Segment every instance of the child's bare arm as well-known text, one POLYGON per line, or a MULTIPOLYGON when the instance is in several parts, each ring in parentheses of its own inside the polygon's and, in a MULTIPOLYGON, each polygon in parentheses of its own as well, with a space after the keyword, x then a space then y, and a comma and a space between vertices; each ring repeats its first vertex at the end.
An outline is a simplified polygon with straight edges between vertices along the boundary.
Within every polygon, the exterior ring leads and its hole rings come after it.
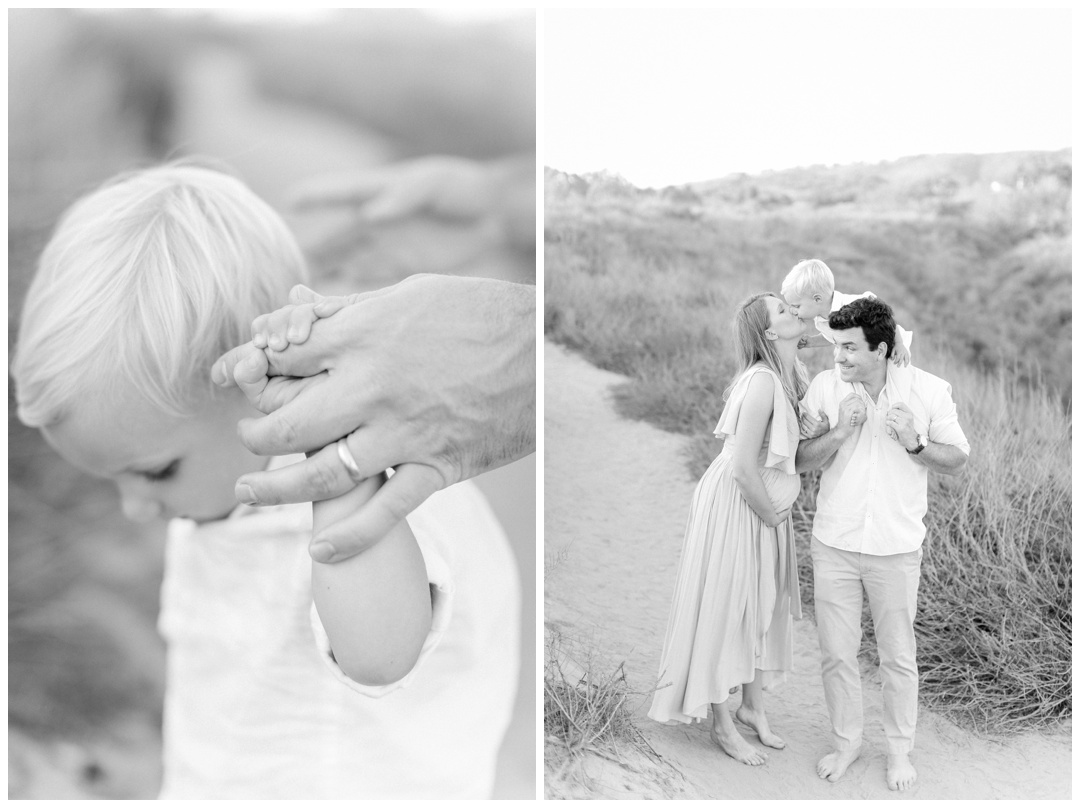
MULTIPOLYGON (((338 665, 348 677, 364 685, 385 685, 402 679, 415 665, 431 626, 432 607, 427 570, 415 538, 406 522, 402 521, 381 541, 353 557, 333 564, 312 563, 312 587, 315 604, 338 665)), ((381 475, 362 482, 351 491, 334 499, 313 503, 313 519, 316 532, 352 513, 378 490, 383 481, 381 475)))
POLYGON ((812 348, 833 347, 834 344, 818 331, 811 335, 807 335, 800 339, 798 348, 812 348))

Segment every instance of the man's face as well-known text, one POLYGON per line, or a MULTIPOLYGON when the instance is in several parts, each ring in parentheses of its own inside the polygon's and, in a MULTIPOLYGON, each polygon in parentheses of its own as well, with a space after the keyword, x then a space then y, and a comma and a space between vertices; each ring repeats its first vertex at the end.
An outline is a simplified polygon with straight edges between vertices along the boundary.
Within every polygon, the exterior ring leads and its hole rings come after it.
POLYGON ((831 334, 835 340, 834 361, 840 370, 842 381, 851 383, 876 381, 883 367, 884 347, 871 348, 867 342, 861 327, 840 330, 832 330, 831 334))
POLYGON ((202 522, 226 517, 237 505, 233 492, 236 479, 244 473, 262 468, 267 461, 248 452, 237 438, 237 419, 251 414, 242 396, 231 394, 204 402, 194 417, 179 419, 163 413, 132 389, 80 402, 61 422, 41 430, 49 443, 71 464, 92 475, 114 481, 119 491, 125 516, 139 522, 160 518, 185 517, 202 522))
POLYGON ((790 290, 784 296, 785 301, 798 312, 798 316, 801 320, 810 321, 819 316, 824 316, 828 314, 827 306, 820 294, 810 295, 802 295, 790 290))

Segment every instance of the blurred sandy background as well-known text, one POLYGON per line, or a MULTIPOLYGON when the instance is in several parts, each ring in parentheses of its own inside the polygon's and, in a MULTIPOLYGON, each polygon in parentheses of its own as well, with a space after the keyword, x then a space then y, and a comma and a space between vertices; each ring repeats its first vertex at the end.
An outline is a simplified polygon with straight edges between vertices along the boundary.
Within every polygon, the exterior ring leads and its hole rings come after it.
MULTIPOLYGON (((73 200, 119 171, 189 154, 219 159, 286 216, 309 255, 315 289, 357 289, 386 285, 418 271, 484 275, 534 283, 534 253, 472 232, 404 226, 386 235, 356 230, 349 239, 327 240, 336 223, 329 215, 291 215, 286 204, 295 185, 320 173, 367 168, 427 154, 449 154, 484 160, 535 152, 535 19, 529 12, 462 16, 409 11, 320 10, 287 14, 236 12, 230 15, 159 10, 95 11, 46 9, 9 11, 9 346, 17 333, 19 309, 36 260, 59 215, 73 200)), ((144 798, 156 796, 159 776, 163 648, 155 630, 164 525, 138 526, 123 520, 113 487, 69 468, 15 418, 9 385, 9 798, 144 798)), ((535 791, 535 463, 532 457, 479 478, 515 547, 523 585, 522 676, 515 718, 503 750, 496 797, 533 798, 535 791)))

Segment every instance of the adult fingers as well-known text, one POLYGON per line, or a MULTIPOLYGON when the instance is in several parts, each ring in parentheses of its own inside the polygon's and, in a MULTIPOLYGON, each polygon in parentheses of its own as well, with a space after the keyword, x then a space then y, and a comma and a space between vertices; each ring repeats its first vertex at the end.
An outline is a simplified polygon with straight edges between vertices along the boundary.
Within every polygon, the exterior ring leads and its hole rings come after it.
MULTIPOLYGON (((335 443, 324 447, 304 460, 275 470, 250 473, 242 476, 237 480, 234 492, 238 501, 251 505, 272 505, 297 502, 320 501, 341 495, 355 487, 356 481, 351 478, 340 457, 335 443)), ((363 472, 365 477, 379 473, 384 469, 377 469, 369 473, 363 472)))
POLYGON ((411 216, 424 210, 431 202, 432 189, 422 182, 411 181, 390 187, 364 204, 361 214, 371 223, 385 223, 411 216))
POLYGON ((300 210, 322 207, 331 207, 362 204, 383 191, 393 178, 386 170, 376 170, 330 175, 317 177, 296 188, 290 195, 289 203, 292 208, 300 210))
MULTIPOLYGON (((272 471, 253 472, 242 476, 237 482, 237 493, 247 494, 246 504, 265 505, 323 500, 337 496, 351 489, 356 483, 349 475, 339 455, 334 440, 303 461, 272 471), (248 491, 240 492, 240 485, 246 486, 248 491)), ((402 460, 394 454, 394 441, 377 442, 367 438, 363 429, 347 437, 347 445, 359 471, 359 476, 363 479, 379 474, 402 460)))
MULTIPOLYGON (((277 376, 270 376, 265 379, 265 386, 260 390, 254 390, 248 398, 256 408, 265 415, 269 415, 295 399, 310 387, 325 382, 328 377, 326 373, 321 373, 314 376, 300 378, 277 376)), ((246 418, 240 420, 238 427, 242 442, 245 431, 251 427, 246 426, 259 418, 246 418)))
POLYGON ((422 464, 408 463, 400 466, 372 498, 353 514, 335 523, 314 536, 309 550, 313 559, 323 563, 336 562, 353 556, 384 537, 390 530, 430 496, 442 487, 442 476, 433 468, 422 464))
MULTIPOLYGON (((333 442, 357 429, 357 403, 341 395, 305 395, 309 387, 320 386, 331 379, 324 372, 304 379, 288 379, 286 384, 274 387, 273 392, 280 397, 277 409, 266 408, 264 417, 241 420, 238 425, 240 440, 252 452, 262 455, 276 455, 314 451, 333 442)), ((360 457, 354 449, 354 456, 360 457)))

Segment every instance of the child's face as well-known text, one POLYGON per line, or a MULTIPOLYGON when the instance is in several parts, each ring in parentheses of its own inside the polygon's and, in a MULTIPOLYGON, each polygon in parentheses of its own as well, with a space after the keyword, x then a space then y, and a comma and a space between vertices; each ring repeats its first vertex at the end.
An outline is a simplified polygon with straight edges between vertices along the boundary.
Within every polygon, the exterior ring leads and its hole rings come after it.
POLYGON ((801 320, 809 321, 819 316, 827 316, 828 312, 828 302, 823 300, 820 294, 809 295, 805 294, 801 295, 790 290, 783 296, 787 303, 798 311, 798 315, 801 320))
POLYGON ((797 315, 797 310, 777 297, 770 296, 765 300, 770 314, 770 329, 777 334, 780 339, 788 340, 797 338, 803 334, 804 325, 797 315))
POLYGON ((57 424, 42 430, 49 443, 68 461, 89 474, 114 481, 119 490, 125 516, 138 522, 159 518, 185 517, 201 522, 226 517, 237 505, 233 492, 237 476, 264 467, 267 460, 249 453, 238 440, 236 426, 238 419, 255 414, 236 390, 204 402, 195 416, 182 420, 162 413, 132 389, 125 395, 112 394, 83 402, 57 424))

